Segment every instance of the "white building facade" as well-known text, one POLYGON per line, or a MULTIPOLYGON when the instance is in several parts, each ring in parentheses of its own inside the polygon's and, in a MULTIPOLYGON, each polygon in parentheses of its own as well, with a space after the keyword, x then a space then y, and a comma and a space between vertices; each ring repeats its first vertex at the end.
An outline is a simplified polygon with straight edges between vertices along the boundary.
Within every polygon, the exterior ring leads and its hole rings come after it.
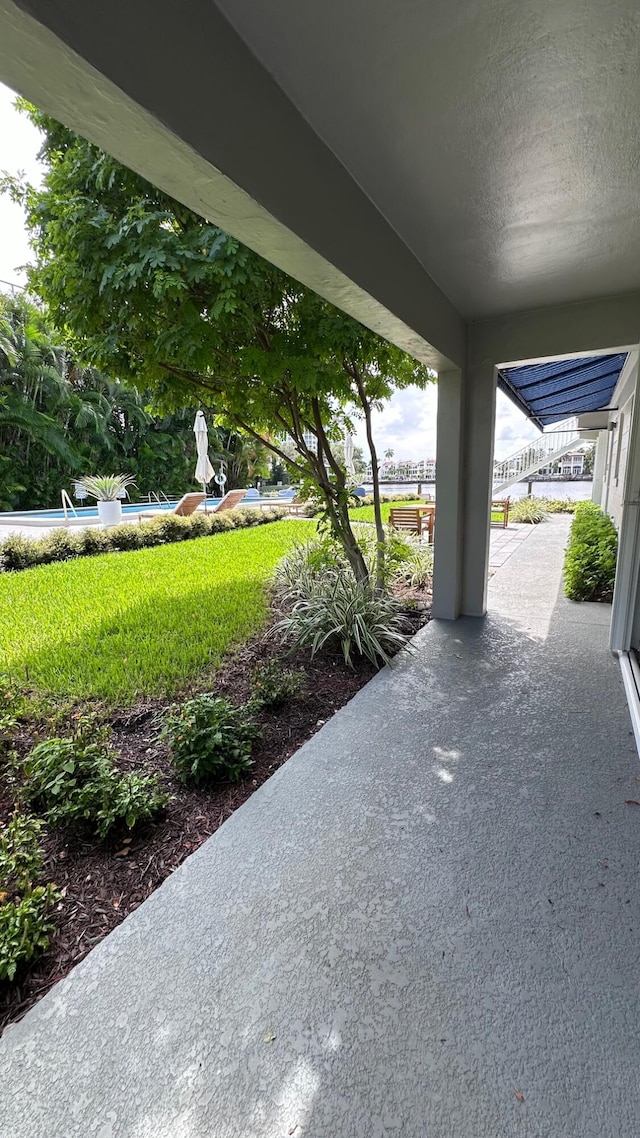
MULTIPOLYGON (((402 460, 388 459, 379 464, 378 469, 379 477, 384 480, 398 482, 436 482, 436 462, 433 458, 417 460, 402 460)), ((370 482, 372 477, 372 467, 370 462, 367 467, 365 480, 370 482)))

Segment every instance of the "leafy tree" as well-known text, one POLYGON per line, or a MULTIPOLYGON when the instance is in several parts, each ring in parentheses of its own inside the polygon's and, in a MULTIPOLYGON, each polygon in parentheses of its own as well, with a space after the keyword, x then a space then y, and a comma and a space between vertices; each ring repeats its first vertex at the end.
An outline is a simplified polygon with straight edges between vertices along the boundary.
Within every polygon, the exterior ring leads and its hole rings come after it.
POLYGON ((284 463, 276 458, 276 455, 272 456, 269 472, 269 479, 272 484, 276 484, 280 483, 284 484, 289 482, 289 475, 288 470, 284 463))
MULTIPOLYGON (((107 378, 94 368, 81 367, 68 345, 33 301, 24 296, 0 296, 0 509, 46 507, 59 502, 60 489, 82 474, 107 470, 123 470, 134 475, 139 493, 162 489, 167 495, 179 495, 192 483, 196 459, 193 431, 193 409, 184 408, 162 416, 153 416, 148 409, 149 397, 128 383, 107 378)), ((213 431, 209 441, 224 462, 235 461, 238 477, 246 482, 246 467, 242 458, 243 441, 225 431, 213 431), (234 456, 231 451, 240 444, 240 451, 234 456)), ((256 448, 250 443, 251 456, 256 448)))
POLYGON ((378 545, 377 586, 383 587, 385 534, 379 505, 378 464, 371 424, 372 411, 397 388, 428 383, 431 377, 427 369, 162 192, 94 146, 27 104, 21 104, 44 135, 41 156, 48 170, 41 190, 10 179, 4 185, 25 205, 36 261, 30 275, 31 286, 44 300, 57 325, 70 331, 95 366, 145 387, 165 407, 174 410, 197 398, 229 430, 239 431, 270 451, 322 496, 326 519, 339 539, 357 579, 368 585, 368 568, 349 521, 350 489, 344 467, 335 458, 333 448, 356 414, 363 416, 372 463, 378 545), (294 444, 294 458, 286 454, 285 440, 294 444))
POLYGON ((0 504, 4 509, 11 508, 18 496, 33 482, 30 488, 36 498, 38 489, 45 481, 54 460, 62 460, 72 468, 79 467, 79 457, 68 442, 63 423, 50 410, 69 404, 63 378, 63 352, 53 339, 40 310, 26 299, 0 296, 0 504))

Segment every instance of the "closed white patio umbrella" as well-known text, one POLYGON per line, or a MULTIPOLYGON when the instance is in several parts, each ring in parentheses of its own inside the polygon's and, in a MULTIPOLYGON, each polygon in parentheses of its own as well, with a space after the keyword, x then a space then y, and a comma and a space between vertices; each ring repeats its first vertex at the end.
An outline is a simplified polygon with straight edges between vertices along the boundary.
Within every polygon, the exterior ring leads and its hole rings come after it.
POLYGON ((354 449, 354 442, 353 437, 349 432, 345 432, 344 437, 344 460, 347 473, 352 476, 355 476, 355 469, 353 461, 354 449))
POLYGON ((197 461, 195 473, 195 479, 203 486, 203 490, 206 494, 207 485, 214 476, 214 470, 208 456, 208 429, 203 412, 199 410, 196 415, 193 429, 195 436, 197 455, 197 461))

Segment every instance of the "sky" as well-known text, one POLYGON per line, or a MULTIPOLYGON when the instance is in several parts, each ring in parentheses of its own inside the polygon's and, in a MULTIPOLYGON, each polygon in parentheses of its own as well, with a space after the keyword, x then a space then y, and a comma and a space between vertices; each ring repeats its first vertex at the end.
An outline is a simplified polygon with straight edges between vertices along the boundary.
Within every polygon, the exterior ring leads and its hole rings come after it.
MULTIPOLYGON (((391 448, 397 460, 415 460, 434 458, 436 453, 437 387, 435 383, 425 391, 409 389, 393 396, 382 412, 374 413, 374 435, 379 455, 391 448)), ((41 167, 36 158, 39 148, 39 133, 26 118, 14 109, 14 93, 0 84, 0 170, 12 174, 25 173, 29 181, 37 183, 41 176, 41 167)), ((25 275, 21 269, 31 258, 21 207, 0 196, 0 290, 6 290, 7 284, 25 284, 25 275)), ((526 417, 498 390, 495 454, 497 458, 506 458, 539 434, 526 417)), ((355 442, 367 452, 364 428, 359 427, 355 442)))

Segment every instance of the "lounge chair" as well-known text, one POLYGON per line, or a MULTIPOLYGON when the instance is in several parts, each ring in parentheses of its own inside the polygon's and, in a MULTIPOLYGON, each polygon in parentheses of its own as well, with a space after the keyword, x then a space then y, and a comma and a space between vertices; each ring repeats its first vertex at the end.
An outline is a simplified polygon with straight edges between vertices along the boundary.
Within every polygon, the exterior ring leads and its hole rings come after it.
POLYGON ((160 509, 151 511, 142 512, 136 516, 140 520, 151 519, 160 516, 177 516, 186 517, 192 515, 199 506, 205 501, 206 495, 202 492, 192 492, 184 495, 180 500, 172 511, 164 510, 160 509))
POLYGON ((209 512, 214 513, 220 512, 226 510, 231 510, 239 506, 247 494, 245 489, 240 489, 227 492, 223 497, 209 512))
MULTIPOLYGON (((159 517, 174 516, 187 517, 192 515, 205 500, 206 496, 203 492, 192 492, 184 495, 177 504, 173 511, 159 510, 141 513, 137 515, 139 521, 148 520, 159 517)), ((220 501, 210 509, 208 513, 215 513, 236 508, 245 495, 245 490, 241 489, 227 492, 220 501)))

